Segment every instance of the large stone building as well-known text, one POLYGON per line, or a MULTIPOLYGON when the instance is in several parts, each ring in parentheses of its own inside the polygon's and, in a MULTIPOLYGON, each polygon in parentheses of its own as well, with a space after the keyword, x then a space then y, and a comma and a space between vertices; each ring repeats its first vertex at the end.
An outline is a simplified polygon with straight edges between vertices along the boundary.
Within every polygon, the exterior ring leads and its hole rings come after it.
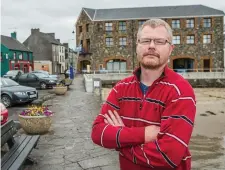
POLYGON ((169 23, 173 30, 173 43, 175 47, 168 64, 171 68, 186 71, 213 71, 224 67, 224 54, 223 49, 224 45, 223 36, 223 24, 224 12, 219 10, 201 5, 190 5, 186 6, 175 6, 153 7, 124 8, 112 9, 95 9, 83 8, 76 22, 76 43, 78 47, 81 43, 82 49, 79 56, 78 70, 87 70, 87 65, 91 65, 91 70, 99 70, 103 69, 112 70, 133 70, 138 64, 136 58, 136 36, 138 29, 147 19, 154 18, 160 18, 169 23))
POLYGON ((25 40, 23 44, 33 51, 34 59, 34 70, 38 70, 41 69, 47 71, 52 74, 56 74, 63 73, 65 70, 65 47, 61 44, 59 39, 55 39, 55 33, 46 33, 40 32, 40 29, 31 29, 31 35, 25 40))

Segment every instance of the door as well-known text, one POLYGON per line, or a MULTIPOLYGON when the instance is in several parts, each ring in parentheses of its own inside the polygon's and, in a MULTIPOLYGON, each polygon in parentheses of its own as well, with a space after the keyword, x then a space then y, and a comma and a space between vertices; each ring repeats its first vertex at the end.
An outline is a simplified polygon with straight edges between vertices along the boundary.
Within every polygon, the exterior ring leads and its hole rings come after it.
POLYGON ((210 59, 204 59, 203 62, 204 72, 209 72, 210 70, 210 59))
POLYGON ((19 77, 18 78, 18 83, 21 85, 28 86, 27 78, 28 74, 23 74, 19 77))
POLYGON ((34 88, 39 87, 39 80, 37 76, 33 74, 29 73, 27 77, 28 86, 32 87, 36 87, 34 88))

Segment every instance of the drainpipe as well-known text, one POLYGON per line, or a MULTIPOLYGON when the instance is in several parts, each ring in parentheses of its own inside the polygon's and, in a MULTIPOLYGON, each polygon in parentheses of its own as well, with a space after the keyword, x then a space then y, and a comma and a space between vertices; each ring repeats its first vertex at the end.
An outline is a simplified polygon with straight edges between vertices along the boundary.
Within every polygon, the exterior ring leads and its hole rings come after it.
POLYGON ((135 46, 134 42, 135 44, 134 35, 134 20, 132 20, 132 64, 133 62, 132 66, 134 71, 134 65, 135 65, 134 61, 135 53, 135 46))

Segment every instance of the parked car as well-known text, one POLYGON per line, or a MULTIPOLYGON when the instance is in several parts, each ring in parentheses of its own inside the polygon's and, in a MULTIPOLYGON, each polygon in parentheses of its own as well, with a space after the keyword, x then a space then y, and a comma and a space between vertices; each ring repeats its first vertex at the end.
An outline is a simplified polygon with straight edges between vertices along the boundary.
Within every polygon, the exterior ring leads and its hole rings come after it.
POLYGON ((46 75, 50 77, 51 78, 55 78, 57 81, 59 78, 59 76, 57 75, 49 74, 49 72, 42 70, 36 70, 31 72, 32 73, 41 73, 46 75))
POLYGON ((33 87, 37 88, 46 89, 50 87, 51 88, 57 84, 58 84, 58 81, 56 79, 48 77, 46 74, 38 73, 28 73, 21 75, 18 79, 18 83, 21 85, 33 87))
POLYGON ((37 99, 38 99, 38 93, 36 89, 34 88, 20 85, 16 82, 10 79, 6 78, 1 78, 0 84, 1 86, 1 102, 6 106, 4 107, 9 107, 13 105, 13 104, 20 103, 29 103, 37 99))
POLYGON ((2 76, 5 78, 9 78, 15 81, 17 81, 20 76, 21 75, 25 73, 21 70, 10 70, 4 75, 2 76))
POLYGON ((4 105, 5 104, 0 103, 1 113, 1 125, 5 124, 8 120, 8 111, 4 105))

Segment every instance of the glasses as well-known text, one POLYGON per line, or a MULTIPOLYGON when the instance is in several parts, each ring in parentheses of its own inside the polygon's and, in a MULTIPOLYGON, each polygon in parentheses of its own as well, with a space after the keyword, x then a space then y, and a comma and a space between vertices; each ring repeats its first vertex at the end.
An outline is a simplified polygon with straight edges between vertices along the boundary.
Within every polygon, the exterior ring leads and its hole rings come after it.
POLYGON ((143 45, 148 45, 152 42, 150 41, 153 41, 155 45, 165 45, 167 43, 171 44, 171 42, 167 41, 169 40, 158 38, 160 39, 139 39, 138 42, 139 43, 143 45))

